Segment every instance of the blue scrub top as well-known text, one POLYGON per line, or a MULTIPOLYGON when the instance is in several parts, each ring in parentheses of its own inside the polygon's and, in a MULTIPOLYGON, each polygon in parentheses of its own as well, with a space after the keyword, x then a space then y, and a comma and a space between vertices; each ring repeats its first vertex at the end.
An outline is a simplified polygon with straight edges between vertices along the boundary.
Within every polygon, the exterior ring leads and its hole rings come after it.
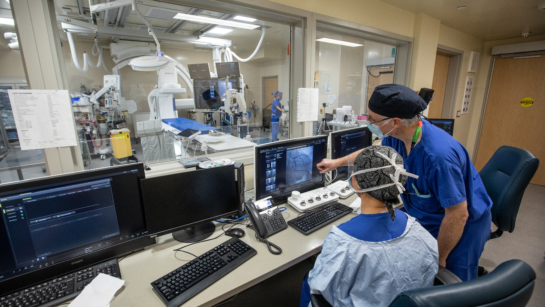
POLYGON ((278 99, 274 99, 272 106, 272 117, 280 118, 282 114, 282 112, 281 111, 277 109, 277 107, 281 107, 281 105, 278 99))
POLYGON ((466 200, 469 214, 468 222, 475 221, 491 208, 492 202, 488 195, 477 171, 472 163, 466 150, 461 144, 443 130, 431 124, 423 119, 421 142, 417 143, 407 158, 405 147, 402 141, 392 137, 387 137, 382 140, 382 145, 392 147, 402 155, 406 171, 418 175, 420 179, 409 178, 405 186, 410 194, 402 196, 407 212, 418 220, 434 237, 438 236, 439 228, 445 213, 444 208, 456 205, 466 200))
POLYGON ((353 218, 349 221, 340 225, 338 228, 347 234, 362 241, 375 242, 379 242, 386 241, 400 237, 403 233, 406 227, 408 218, 407 215, 399 210, 395 209, 396 216, 393 222, 388 212, 373 214, 361 214, 353 218))

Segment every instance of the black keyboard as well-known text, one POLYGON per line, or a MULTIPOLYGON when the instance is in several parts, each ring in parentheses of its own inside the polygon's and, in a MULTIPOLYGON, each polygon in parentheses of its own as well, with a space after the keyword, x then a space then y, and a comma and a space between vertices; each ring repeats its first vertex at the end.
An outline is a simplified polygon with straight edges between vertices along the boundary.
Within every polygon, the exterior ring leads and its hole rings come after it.
POLYGON ((309 213, 288 221, 288 225, 289 225, 304 234, 307 235, 352 212, 352 209, 349 207, 336 202, 334 202, 323 206, 309 213))
POLYGON ((104 273, 121 279, 117 258, 93 266, 80 271, 65 275, 43 283, 8 295, 0 298, 0 307, 44 307, 55 306, 65 301, 75 298, 99 273, 104 273))
POLYGON ((187 301, 241 265, 249 259, 257 254, 257 251, 246 244, 237 238, 232 238, 198 257, 177 269, 172 271, 161 278, 151 283, 154 289, 165 303, 170 307, 179 306, 187 301))

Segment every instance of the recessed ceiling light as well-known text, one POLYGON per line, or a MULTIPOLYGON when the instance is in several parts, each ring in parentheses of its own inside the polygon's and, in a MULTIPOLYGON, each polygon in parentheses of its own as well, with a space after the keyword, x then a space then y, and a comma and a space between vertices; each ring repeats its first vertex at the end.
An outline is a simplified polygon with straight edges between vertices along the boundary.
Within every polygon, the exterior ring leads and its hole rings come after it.
POLYGON ((226 20, 220 19, 201 16, 192 15, 179 13, 173 17, 176 19, 179 19, 191 21, 200 23, 213 24, 246 29, 255 29, 259 27, 259 25, 256 25, 226 20))
POLYGON ((9 25, 14 25, 14 20, 11 18, 0 18, 0 24, 9 25))
POLYGON ((357 47, 364 46, 361 44, 353 43, 344 41, 327 38, 323 38, 315 40, 317 41, 341 45, 352 47, 357 47))
POLYGON ((256 19, 242 16, 238 15, 233 18, 233 19, 238 20, 249 22, 253 22, 257 20, 256 19))
POLYGON ((233 31, 232 29, 217 27, 215 27, 208 31, 208 33, 219 34, 225 34, 229 33, 233 31))
POLYGON ((220 39, 218 38, 204 37, 200 37, 198 41, 195 43, 203 43, 207 44, 209 43, 217 45, 225 45, 230 42, 229 41, 229 40, 220 39))
POLYGON ((462 10, 467 8, 467 6, 461 6, 457 7, 458 10, 462 10))

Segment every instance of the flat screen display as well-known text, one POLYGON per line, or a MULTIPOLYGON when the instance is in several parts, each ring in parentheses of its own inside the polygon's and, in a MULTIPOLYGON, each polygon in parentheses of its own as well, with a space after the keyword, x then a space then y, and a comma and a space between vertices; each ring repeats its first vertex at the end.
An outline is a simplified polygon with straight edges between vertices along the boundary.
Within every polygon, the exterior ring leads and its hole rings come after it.
MULTIPOLYGON (((361 127, 352 129, 344 130, 337 132, 333 132, 330 134, 331 142, 331 158, 334 159, 344 157, 354 152, 372 145, 372 135, 367 127, 361 127)), ((336 170, 336 174, 335 181, 348 179, 348 167, 338 167, 336 170)))

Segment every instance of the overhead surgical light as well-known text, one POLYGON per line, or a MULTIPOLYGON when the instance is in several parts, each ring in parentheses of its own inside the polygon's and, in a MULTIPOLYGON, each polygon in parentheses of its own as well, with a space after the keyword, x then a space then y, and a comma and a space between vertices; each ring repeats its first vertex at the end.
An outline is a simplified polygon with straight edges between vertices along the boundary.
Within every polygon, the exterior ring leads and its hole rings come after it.
POLYGON ((361 44, 353 43, 344 41, 327 38, 322 38, 320 39, 315 40, 317 41, 324 42, 334 44, 346 46, 353 47, 357 47, 364 46, 361 44))
POLYGON ((261 26, 256 25, 238 22, 226 20, 200 16, 179 13, 173 17, 176 19, 191 21, 199 23, 212 24, 227 26, 236 28, 249 29, 255 29, 261 26))
POLYGON ((238 20, 249 22, 253 22, 257 20, 256 19, 242 16, 238 15, 233 18, 233 19, 238 20))
POLYGON ((17 40, 17 34, 13 32, 5 32, 4 34, 4 38, 8 40, 13 40, 11 39, 17 40))
POLYGON ((155 71, 164 67, 169 63, 168 59, 162 56, 158 55, 159 56, 144 56, 136 58, 130 61, 129 65, 131 66, 133 70, 140 71, 155 71))
POLYGON ((208 33, 219 34, 225 34, 229 33, 233 31, 232 29, 217 27, 215 27, 208 31, 208 33))
POLYGON ((12 25, 13 27, 14 23, 14 20, 11 18, 5 18, 1 17, 0 20, 0 24, 8 25, 12 25))
POLYGON ((19 42, 17 41, 9 43, 8 44, 9 48, 13 50, 19 50, 19 42))

